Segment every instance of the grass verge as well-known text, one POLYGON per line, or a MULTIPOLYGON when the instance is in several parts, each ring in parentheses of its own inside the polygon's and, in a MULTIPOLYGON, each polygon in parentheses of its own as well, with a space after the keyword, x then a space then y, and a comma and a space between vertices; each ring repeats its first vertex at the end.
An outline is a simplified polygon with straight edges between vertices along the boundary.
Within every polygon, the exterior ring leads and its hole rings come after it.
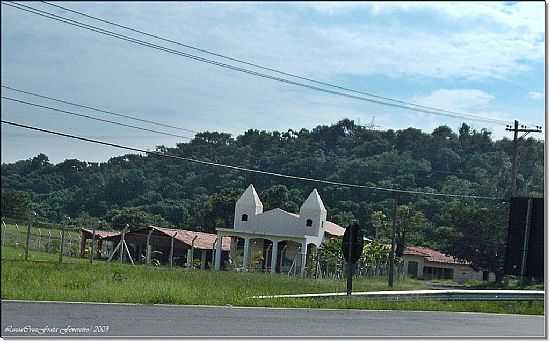
MULTIPOLYGON (((16 250, 11 247, 3 247, 2 251, 1 294, 2 299, 48 300, 158 304, 189 304, 286 307, 408 310, 434 310, 534 314, 543 314, 544 308, 541 302, 528 303, 520 302, 450 302, 413 300, 407 301, 384 301, 359 298, 298 299, 294 298, 276 299, 252 299, 251 296, 264 295, 333 292, 345 292, 345 281, 341 280, 290 278, 284 275, 275 275, 260 273, 214 272, 204 271, 189 271, 181 269, 158 268, 141 265, 132 266, 115 263, 97 262, 91 265, 84 259, 64 257, 64 264, 57 264, 58 255, 31 251, 29 261, 22 261, 23 249, 16 250)), ((354 291, 374 291, 388 289, 385 280, 362 279, 354 281, 354 291)), ((425 287, 423 282, 412 280, 405 280, 397 283, 394 289, 421 289, 425 287)))

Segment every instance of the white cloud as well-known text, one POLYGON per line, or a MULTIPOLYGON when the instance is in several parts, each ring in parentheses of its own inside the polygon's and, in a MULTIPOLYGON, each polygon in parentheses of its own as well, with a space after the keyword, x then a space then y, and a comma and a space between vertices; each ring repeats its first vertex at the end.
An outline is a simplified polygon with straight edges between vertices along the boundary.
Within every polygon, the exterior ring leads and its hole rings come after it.
POLYGON ((531 91, 528 93, 528 97, 531 99, 536 100, 540 100, 544 98, 544 94, 541 92, 531 91))
POLYGON ((490 3, 478 2, 474 3, 432 2, 384 2, 342 3, 326 2, 306 4, 320 13, 336 16, 364 9, 367 24, 323 27, 319 31, 323 46, 327 47, 325 61, 336 61, 329 65, 329 70, 335 69, 342 72, 368 74, 378 73, 391 76, 418 76, 438 78, 502 79, 531 69, 530 62, 542 62, 544 58, 544 3, 490 3), (437 19, 439 24, 429 29, 420 29, 423 23, 411 22, 401 23, 411 15, 420 13, 425 14, 437 19), (377 25, 376 17, 383 14, 389 15, 383 19, 387 24, 377 25), (441 27, 442 19, 447 23, 447 27, 441 27), (368 13, 373 14, 374 18, 367 18, 368 13))
MULTIPOLYGON (((544 42, 537 38, 538 25, 523 24, 523 14, 516 14, 511 24, 499 17, 510 18, 509 14, 492 13, 493 22, 501 21, 506 29, 478 24, 452 26, 442 33, 438 26, 428 31, 405 25, 406 14, 392 14, 391 20, 325 20, 320 11, 300 11, 292 4, 215 3, 136 4, 92 3, 79 2, 65 5, 97 16, 186 43, 294 73, 330 81, 343 75, 349 76, 351 87, 365 75, 379 74, 396 78, 391 82, 400 93, 411 94, 413 88, 401 85, 400 81, 425 77, 416 89, 437 89, 441 79, 467 78, 472 79, 508 78, 532 67, 530 61, 543 62, 544 42)), ((280 129, 308 127, 335 122, 345 116, 367 122, 376 114, 376 121, 386 128, 429 127, 454 121, 443 118, 397 110, 319 93, 260 79, 111 39, 9 8, 2 12, 2 77, 10 85, 142 117, 199 130, 221 130, 238 133, 247 128, 280 129)), ((504 114, 495 112, 493 95, 477 89, 440 89, 413 100, 427 105, 491 116, 504 114)), ((8 114, 21 115, 21 119, 49 128, 71 131, 84 135, 95 130, 105 130, 105 134, 115 135, 117 130, 97 125, 83 125, 81 121, 52 121, 51 116, 27 114, 11 104, 8 114)), ((457 15, 447 8, 448 16, 460 15, 460 20, 478 20, 478 13, 458 4, 457 15)), ((330 15, 339 15, 357 4, 334 4, 330 15)), ((30 148, 17 150, 23 155, 44 148, 39 140, 30 148)), ((151 140, 134 142, 139 147, 152 147, 151 140)), ((51 149, 59 158, 65 154, 62 148, 55 149, 51 149)), ((408 97, 383 92, 379 95, 408 97)), ((174 45, 179 50, 200 54, 174 45)), ((332 4, 317 3, 321 8, 332 4)), ((541 89, 530 85, 528 89, 541 89)))
POLYGON ((486 108, 495 98, 494 96, 484 91, 477 89, 439 89, 431 92, 429 95, 419 96, 415 96, 412 100, 412 102, 423 105, 435 107, 444 108, 451 110, 458 111, 477 110, 486 108))
MULTIPOLYGON (((482 90, 476 89, 440 89, 432 91, 429 95, 414 96, 410 101, 417 104, 445 109, 487 118, 508 121, 512 121, 514 117, 510 113, 494 110, 493 106, 495 98, 494 96, 482 90)), ((494 138, 501 138, 504 132, 501 126, 497 124, 472 122, 469 120, 459 119, 453 122, 458 123, 466 122, 474 128, 487 128, 494 133, 494 138)), ((430 125, 435 128, 441 124, 436 121, 432 115, 423 125, 430 125)))

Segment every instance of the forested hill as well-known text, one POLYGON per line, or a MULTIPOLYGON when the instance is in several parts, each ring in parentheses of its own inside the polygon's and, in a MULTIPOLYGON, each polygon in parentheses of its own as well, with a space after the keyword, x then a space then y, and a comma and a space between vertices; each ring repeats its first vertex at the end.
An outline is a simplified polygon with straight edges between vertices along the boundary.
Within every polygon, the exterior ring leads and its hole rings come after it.
MULTIPOLYGON (((149 223, 213 232, 215 226, 232 227, 234 202, 249 184, 254 184, 267 210, 278 206, 295 213, 314 186, 318 189, 328 210, 328 219, 345 226, 352 218, 358 218, 368 235, 384 238, 391 213, 393 195, 387 192, 311 183, 236 171, 151 155, 143 156, 129 154, 113 158, 103 163, 90 163, 73 159, 53 165, 43 153, 31 159, 2 165, 2 215, 8 217, 18 216, 28 200, 43 221, 60 222, 64 214, 73 218, 73 222, 96 223, 100 218, 108 227, 112 224, 115 229, 127 222, 133 225, 149 223)), ((236 138, 224 133, 199 133, 190 143, 181 143, 174 147, 158 146, 157 151, 192 158, 305 177, 393 188, 502 197, 509 197, 512 143, 508 139, 493 141, 488 130, 475 131, 464 123, 457 133, 446 126, 437 127, 430 135, 414 128, 380 131, 370 130, 346 119, 330 126, 318 126, 311 130, 272 132, 249 130, 236 138)), ((445 243, 438 236, 449 237, 456 222, 450 222, 452 210, 469 210, 477 208, 497 213, 495 202, 409 195, 401 197, 403 217, 411 217, 410 239, 415 243, 444 248, 445 243)), ((543 142, 531 138, 522 142, 519 152, 518 190, 539 196, 543 195, 543 142)))

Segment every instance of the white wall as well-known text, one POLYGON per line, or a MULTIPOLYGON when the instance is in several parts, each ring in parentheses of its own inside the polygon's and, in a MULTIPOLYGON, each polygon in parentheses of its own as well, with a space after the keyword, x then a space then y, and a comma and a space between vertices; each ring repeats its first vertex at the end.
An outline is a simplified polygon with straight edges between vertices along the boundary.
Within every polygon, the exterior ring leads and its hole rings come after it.
MULTIPOLYGON (((468 280, 474 280, 483 281, 483 271, 475 271, 472 267, 468 265, 450 264, 445 264, 426 261, 424 257, 412 255, 404 255, 403 259, 405 266, 404 270, 408 275, 408 263, 412 261, 418 262, 418 270, 417 279, 424 279, 423 272, 423 267, 445 268, 449 268, 453 269, 453 280, 458 283, 461 284, 468 280)), ((489 275, 489 281, 495 281, 495 274, 491 272, 489 275)))

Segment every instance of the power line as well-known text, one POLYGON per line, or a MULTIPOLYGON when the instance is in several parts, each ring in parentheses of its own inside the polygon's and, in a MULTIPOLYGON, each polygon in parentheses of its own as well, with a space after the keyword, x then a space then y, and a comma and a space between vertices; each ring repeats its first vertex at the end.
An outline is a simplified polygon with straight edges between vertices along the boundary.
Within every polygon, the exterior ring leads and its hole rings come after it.
POLYGON ((184 139, 188 139, 192 140, 193 138, 185 136, 178 135, 167 132, 155 130, 137 126, 122 123, 115 121, 104 119, 99 118, 92 116, 73 112, 64 110, 58 108, 46 106, 38 104, 16 99, 8 97, 1 96, 1 98, 7 100, 16 102, 27 105, 36 107, 50 110, 70 115, 75 116, 86 118, 92 120, 108 123, 125 127, 146 131, 159 134, 180 138, 184 139))
POLYGON ((499 198, 486 196, 470 195, 452 194, 418 191, 386 188, 371 186, 346 183, 296 176, 288 175, 274 172, 259 170, 225 164, 210 162, 202 160, 162 153, 155 151, 148 151, 141 149, 122 145, 78 136, 65 133, 57 132, 37 127, 30 126, 5 120, 1 120, 2 123, 14 126, 42 132, 79 140, 118 148, 137 152, 155 155, 162 157, 182 160, 200 164, 230 169, 240 171, 261 174, 271 176, 313 182, 354 188, 358 188, 397 193, 404 193, 418 195, 438 196, 460 198, 495 200, 504 200, 499 198))
MULTIPOLYGON (((1 97, 5 99, 18 102, 28 105, 34 106, 51 110, 58 111, 72 115, 83 116, 90 119, 103 121, 104 120, 93 117, 91 117, 81 114, 72 112, 68 112, 60 109, 45 106, 20 100, 7 97, 1 97)), ((457 175, 461 176, 470 175, 475 175, 475 173, 460 172, 456 172, 433 169, 427 171, 421 170, 417 170, 414 172, 421 173, 426 173, 430 174, 435 173, 443 173, 457 175)), ((54 100, 63 103, 72 103, 59 99, 55 99, 30 92, 16 89, 8 86, 2 85, 2 87, 12 90, 18 91, 23 93, 54 100)), ((87 136, 92 138, 158 138, 158 136, 100 136, 94 135, 96 136, 87 136)), ((7 135, 10 137, 19 137, 36 138, 42 136, 34 135, 7 135)), ((138 126, 130 126, 132 128, 143 129, 138 126)), ((188 139, 193 139, 189 137, 180 136, 176 136, 188 139)), ((119 124, 118 122, 108 121, 105 122, 119 124)), ((392 163, 386 162, 385 165, 393 165, 392 163)), ((373 171, 379 173, 384 173, 381 171, 373 171)), ((92 108, 94 107, 81 106, 87 108, 92 108)), ((78 104, 75 105, 79 106, 78 104)))
POLYGON ((147 47, 188 58, 220 67, 264 78, 331 94, 392 107, 431 114, 473 121, 478 121, 496 124, 507 125, 508 121, 478 116, 468 115, 459 115, 448 112, 442 112, 414 107, 382 101, 323 88, 302 83, 283 78, 261 73, 247 69, 209 59, 158 45, 104 29, 75 20, 60 16, 25 5, 3 2, 2 4, 27 12, 70 25, 82 28, 101 34, 147 47))
POLYGON ((260 65, 259 64, 232 57, 219 53, 180 42, 140 30, 91 15, 59 5, 44 1, 40 1, 43 3, 55 7, 89 18, 121 28, 128 30, 147 36, 178 45, 183 47, 225 59, 251 66, 264 70, 274 72, 283 75, 311 82, 317 84, 351 92, 358 94, 365 95, 375 98, 391 101, 403 104, 431 110, 464 116, 476 116, 472 114, 457 112, 435 107, 420 105, 415 103, 378 95, 369 92, 361 91, 331 83, 321 81, 272 68, 260 65))
POLYGON ((92 110, 106 114, 122 117, 142 122, 156 125, 168 128, 176 129, 193 133, 198 133, 200 132, 188 129, 167 124, 162 123, 155 121, 143 119, 125 114, 122 114, 85 105, 79 104, 72 102, 35 93, 27 90, 23 90, 15 88, 5 85, 1 85, 1 87, 14 91, 54 101, 74 106, 92 110))

